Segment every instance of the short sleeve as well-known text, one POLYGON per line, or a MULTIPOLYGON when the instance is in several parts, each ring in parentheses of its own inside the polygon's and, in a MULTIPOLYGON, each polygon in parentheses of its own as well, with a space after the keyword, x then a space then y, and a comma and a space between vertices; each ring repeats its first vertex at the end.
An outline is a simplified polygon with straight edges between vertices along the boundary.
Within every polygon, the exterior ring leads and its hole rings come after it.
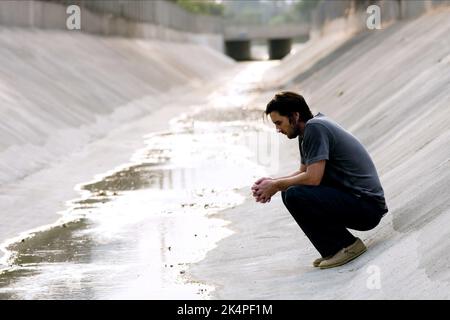
POLYGON ((329 160, 330 141, 329 132, 327 128, 321 124, 311 123, 306 126, 303 141, 304 161, 302 160, 306 165, 310 165, 316 162, 323 160, 329 160))

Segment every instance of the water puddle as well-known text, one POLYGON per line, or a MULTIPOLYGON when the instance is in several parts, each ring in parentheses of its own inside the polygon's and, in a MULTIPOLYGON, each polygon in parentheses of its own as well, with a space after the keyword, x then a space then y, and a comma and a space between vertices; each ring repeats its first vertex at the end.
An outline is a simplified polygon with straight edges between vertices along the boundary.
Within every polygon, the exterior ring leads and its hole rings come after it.
POLYGON ((227 222, 218 215, 222 210, 239 206, 250 193, 248 188, 255 178, 265 174, 268 165, 274 162, 278 138, 272 128, 262 122, 262 111, 243 108, 247 96, 241 91, 234 96, 228 91, 228 101, 222 105, 202 106, 194 113, 181 115, 171 121, 169 131, 149 134, 145 137, 146 147, 136 152, 129 163, 96 177, 91 181, 77 186, 81 198, 68 202, 69 207, 58 224, 48 229, 32 233, 8 246, 9 267, 0 274, 0 299, 207 299, 214 288, 206 284, 192 282, 186 275, 190 264, 200 261, 222 239, 233 233, 227 222))

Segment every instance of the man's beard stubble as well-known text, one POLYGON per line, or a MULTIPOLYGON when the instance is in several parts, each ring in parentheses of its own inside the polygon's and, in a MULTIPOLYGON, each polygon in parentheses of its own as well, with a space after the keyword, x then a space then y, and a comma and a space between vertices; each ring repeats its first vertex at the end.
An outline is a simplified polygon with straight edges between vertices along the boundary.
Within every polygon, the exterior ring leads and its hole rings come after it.
POLYGON ((292 132, 292 134, 286 136, 290 139, 293 139, 298 137, 299 135, 302 139, 303 136, 303 134, 302 130, 300 130, 299 120, 295 121, 294 119, 290 118, 289 117, 289 122, 291 126, 292 132))

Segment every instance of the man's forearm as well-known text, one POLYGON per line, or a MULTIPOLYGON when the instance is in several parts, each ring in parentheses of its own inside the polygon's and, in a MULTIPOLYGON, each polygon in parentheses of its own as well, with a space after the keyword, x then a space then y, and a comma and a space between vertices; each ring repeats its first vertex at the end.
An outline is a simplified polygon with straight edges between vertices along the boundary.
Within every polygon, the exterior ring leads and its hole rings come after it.
POLYGON ((298 170, 297 171, 289 175, 281 177, 275 178, 275 180, 280 180, 290 178, 298 175, 303 171, 298 170))
POLYGON ((283 191, 290 187, 290 186, 297 185, 317 185, 316 181, 306 172, 302 172, 298 171, 296 175, 293 175, 286 177, 276 179, 276 186, 279 191, 283 191))

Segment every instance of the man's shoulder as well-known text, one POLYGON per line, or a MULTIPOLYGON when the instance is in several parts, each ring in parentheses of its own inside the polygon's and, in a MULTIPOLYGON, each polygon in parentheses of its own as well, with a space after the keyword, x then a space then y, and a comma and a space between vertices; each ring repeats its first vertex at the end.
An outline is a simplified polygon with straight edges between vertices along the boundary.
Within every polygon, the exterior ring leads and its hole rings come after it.
POLYGON ((318 113, 318 114, 306 122, 305 127, 305 131, 308 127, 312 127, 317 130, 322 130, 320 129, 327 130, 333 132, 338 129, 344 129, 338 125, 335 121, 325 115, 321 113, 318 113))
POLYGON ((308 126, 318 124, 325 124, 326 122, 327 121, 323 118, 313 118, 311 119, 306 122, 306 126, 308 126))
POLYGON ((331 120, 323 114, 320 113, 318 114, 306 122, 305 127, 305 129, 309 127, 313 127, 319 129, 319 130, 322 128, 328 128, 333 125, 331 120))

